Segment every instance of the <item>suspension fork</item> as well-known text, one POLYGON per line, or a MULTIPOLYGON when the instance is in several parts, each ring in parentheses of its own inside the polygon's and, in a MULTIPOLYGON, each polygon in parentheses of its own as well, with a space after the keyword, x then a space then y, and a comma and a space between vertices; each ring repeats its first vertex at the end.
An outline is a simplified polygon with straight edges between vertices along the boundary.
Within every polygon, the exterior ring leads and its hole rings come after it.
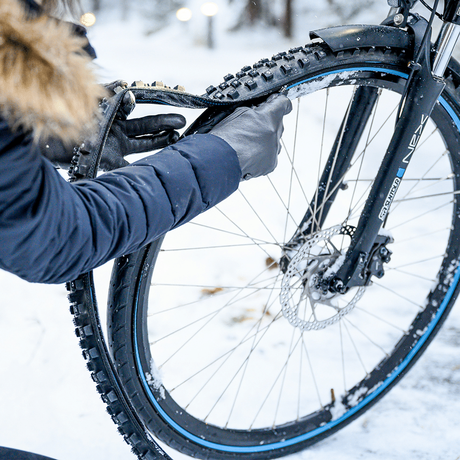
POLYGON ((424 46, 421 38, 425 33, 427 25, 423 19, 412 25, 415 36, 416 49, 414 54, 419 56, 418 62, 411 63, 414 67, 412 76, 409 80, 402 107, 393 135, 365 205, 352 239, 343 264, 329 283, 329 289, 334 292, 344 292, 350 287, 365 284, 366 277, 364 273, 373 245, 390 209, 391 205, 434 106, 445 86, 442 76, 448 63, 459 34, 459 25, 445 24, 438 40, 434 63, 432 68, 430 56, 430 40, 426 41, 424 46), (418 54, 417 46, 425 47, 418 54))

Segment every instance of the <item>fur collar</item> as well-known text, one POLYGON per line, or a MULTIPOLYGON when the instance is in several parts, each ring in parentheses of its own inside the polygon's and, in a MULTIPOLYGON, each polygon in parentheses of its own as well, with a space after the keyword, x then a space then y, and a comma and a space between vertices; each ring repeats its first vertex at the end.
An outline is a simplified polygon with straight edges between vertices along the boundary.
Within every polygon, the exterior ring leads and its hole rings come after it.
POLYGON ((103 87, 97 84, 92 68, 91 59, 81 49, 87 44, 86 40, 73 34, 69 25, 44 16, 27 20, 23 9, 17 0, 0 0, 0 112, 13 128, 20 128, 33 131, 35 140, 51 137, 59 138, 67 143, 76 142, 90 130, 94 122, 98 102, 105 94, 103 87))

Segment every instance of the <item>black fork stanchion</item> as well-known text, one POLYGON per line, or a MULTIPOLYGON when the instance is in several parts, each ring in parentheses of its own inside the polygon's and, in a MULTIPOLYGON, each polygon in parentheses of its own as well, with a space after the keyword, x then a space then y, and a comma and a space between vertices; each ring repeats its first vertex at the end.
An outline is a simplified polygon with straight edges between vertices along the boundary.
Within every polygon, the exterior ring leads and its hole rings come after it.
POLYGON ((419 60, 410 64, 414 67, 402 105, 402 109, 396 125, 394 133, 367 200, 352 239, 343 264, 330 284, 330 289, 337 292, 343 292, 349 287, 365 284, 362 270, 366 267, 370 252, 374 244, 380 229, 385 220, 408 165, 416 148, 434 106, 445 86, 443 79, 434 75, 431 70, 430 53, 430 40, 423 41, 427 25, 426 20, 419 20, 411 25, 415 35, 416 48, 414 52, 420 56, 419 60), (419 54, 417 47, 424 46, 419 54))

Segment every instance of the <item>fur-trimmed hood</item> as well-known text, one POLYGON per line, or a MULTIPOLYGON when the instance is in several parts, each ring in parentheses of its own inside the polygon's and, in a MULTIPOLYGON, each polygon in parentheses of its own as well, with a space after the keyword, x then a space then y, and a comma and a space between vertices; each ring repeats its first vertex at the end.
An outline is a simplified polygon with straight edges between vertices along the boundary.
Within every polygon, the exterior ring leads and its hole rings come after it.
POLYGON ((97 84, 90 57, 81 49, 87 44, 86 40, 74 34, 69 24, 43 16, 32 19, 26 19, 25 12, 19 0, 0 0, 0 113, 10 124, 12 128, 21 127, 26 130, 33 130, 35 139, 50 137, 62 139, 66 143, 77 142, 91 128, 94 123, 98 100, 106 94, 103 87, 97 84))

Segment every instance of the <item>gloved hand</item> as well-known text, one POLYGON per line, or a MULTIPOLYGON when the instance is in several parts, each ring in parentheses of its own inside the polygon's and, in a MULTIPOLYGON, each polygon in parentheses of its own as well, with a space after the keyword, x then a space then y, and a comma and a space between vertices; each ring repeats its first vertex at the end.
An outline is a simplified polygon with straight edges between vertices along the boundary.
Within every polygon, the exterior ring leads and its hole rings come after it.
MULTIPOLYGON (((124 97, 116 118, 113 123, 103 150, 100 163, 100 169, 107 171, 122 167, 129 164, 124 157, 134 153, 141 153, 163 148, 177 141, 180 135, 176 130, 185 126, 187 120, 180 114, 163 114, 128 120, 126 119, 135 107, 135 100, 133 94, 128 91, 124 97)), ((50 138, 41 148, 42 154, 46 157, 56 166, 64 169, 68 169, 74 153, 72 148, 65 146, 63 142, 50 138)), ((105 85, 111 97, 127 86, 125 82, 119 80, 105 85)))
POLYGON ((267 174, 275 169, 281 147, 280 141, 283 131, 283 116, 289 113, 292 109, 291 101, 282 94, 273 94, 266 101, 255 107, 240 107, 208 132, 223 139, 236 151, 242 172, 242 181, 267 174))
POLYGON ((148 116, 141 118, 126 120, 114 120, 102 153, 100 168, 105 171, 112 170, 129 164, 123 157, 135 153, 141 153, 163 148, 175 142, 179 139, 179 133, 174 129, 179 129, 185 126, 186 122, 185 118, 181 115, 177 114, 159 114, 161 115, 148 116))

